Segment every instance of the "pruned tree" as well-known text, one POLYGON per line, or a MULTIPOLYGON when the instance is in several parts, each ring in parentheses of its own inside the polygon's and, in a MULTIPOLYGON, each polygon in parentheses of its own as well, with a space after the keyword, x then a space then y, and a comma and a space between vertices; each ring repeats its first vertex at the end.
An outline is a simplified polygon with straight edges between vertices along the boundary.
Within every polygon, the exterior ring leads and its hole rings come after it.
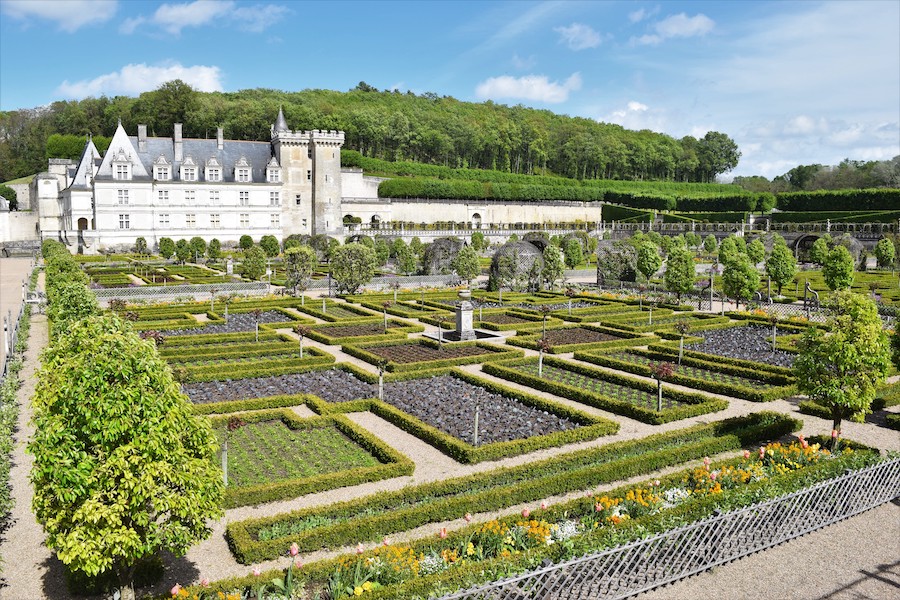
POLYGON ((853 258, 848 249, 841 245, 837 245, 829 252, 822 269, 823 279, 831 291, 848 289, 852 286, 854 278, 854 267, 853 258))
POLYGON ((776 283, 777 289, 777 293, 780 297, 784 285, 792 281, 797 271, 797 261, 790 249, 785 245, 776 243, 773 247, 772 251, 765 263, 766 274, 776 283))
POLYGON ((481 274, 481 267, 477 251, 470 245, 461 248, 452 262, 452 267, 458 276, 468 284, 481 274))
POLYGON ((638 248, 637 265, 638 270, 645 278, 645 280, 649 282, 652 275, 658 271, 662 264, 662 259, 659 253, 658 247, 653 242, 647 241, 643 241, 638 248))
POLYGON ((223 484, 213 459, 217 443, 207 420, 194 416, 189 403, 151 341, 140 340, 130 326, 111 314, 88 318, 73 324, 43 355, 38 385, 33 399, 35 432, 28 449, 35 458, 30 477, 34 488, 33 509, 46 534, 46 544, 70 570, 92 576, 108 572, 115 574, 122 598, 134 598, 132 579, 139 564, 167 550, 179 555, 210 534, 209 521, 222 517, 223 484))
POLYGON ((266 255, 262 248, 258 246, 253 246, 245 252, 241 265, 241 272, 244 277, 252 281, 256 281, 265 274, 266 268, 266 255))
POLYGON ((693 289, 695 280, 695 267, 693 254, 685 246, 677 246, 670 252, 666 262, 666 269, 664 278, 666 289, 676 294, 678 303, 680 303, 682 294, 688 293, 693 289))
POLYGON ((878 266, 883 268, 892 267, 894 263, 896 254, 895 248, 893 242, 889 239, 885 238, 881 238, 877 243, 875 247, 874 252, 878 266))
POLYGON ((891 359, 890 344, 874 302, 865 296, 847 291, 837 291, 828 298, 826 305, 830 311, 824 329, 811 327, 803 335, 799 343, 799 354, 793 366, 799 390, 809 396, 811 400, 830 409, 836 439, 840 437, 842 420, 849 419, 860 421, 868 414, 878 386, 886 377, 891 359))
POLYGON ((358 243, 351 243, 339 247, 334 250, 331 261, 331 273, 340 291, 352 294, 374 277, 377 264, 377 258, 374 250, 365 245, 358 243))
POLYGON ((564 273, 564 265, 562 252, 555 245, 548 245, 543 252, 543 267, 541 277, 549 289, 553 289, 557 281, 563 277, 564 273))
POLYGON ((730 261, 725 264, 722 276, 722 284, 724 294, 735 299, 738 305, 743 301, 748 301, 758 289, 760 284, 759 272, 751 263, 746 254, 736 254, 730 261))
POLYGON ((318 265, 318 259, 314 250, 308 246, 293 246, 285 251, 284 256, 284 262, 286 273, 286 287, 295 295, 298 290, 302 294, 308 287, 314 272, 318 265))

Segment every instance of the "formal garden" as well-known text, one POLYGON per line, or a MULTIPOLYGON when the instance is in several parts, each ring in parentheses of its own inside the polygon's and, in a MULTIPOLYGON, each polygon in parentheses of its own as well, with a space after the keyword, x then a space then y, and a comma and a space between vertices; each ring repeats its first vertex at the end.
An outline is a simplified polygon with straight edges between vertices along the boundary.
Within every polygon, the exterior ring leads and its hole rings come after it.
MULTIPOLYGON (((879 451, 843 434, 841 424, 876 410, 886 428, 896 423, 898 391, 886 332, 869 295, 832 293, 833 312, 808 321, 801 313, 779 317, 761 306, 713 313, 675 296, 655 297, 644 288, 622 291, 509 283, 460 297, 458 288, 403 288, 368 292, 348 284, 338 296, 306 295, 302 282, 279 295, 239 296, 212 291, 202 300, 177 298, 162 302, 111 300, 102 308, 90 290, 98 285, 176 285, 175 280, 202 283, 213 266, 107 267, 89 260, 80 265, 58 243, 44 244, 51 341, 35 399, 35 513, 68 571, 71 595, 133 588, 152 597, 268 599, 430 598, 588 555, 794 492, 885 460, 879 451), (196 579, 173 580, 159 561, 165 549, 196 564, 196 579), (470 310, 472 328, 492 334, 483 340, 451 341, 458 310, 470 310), (836 379, 822 368, 822 357, 856 343, 868 344, 866 353, 832 359, 847 369, 836 379), (801 434, 802 415, 826 420, 818 436, 801 434), (114 515, 125 509, 146 525, 129 526, 114 515), (104 537, 108 544, 71 544, 78 536, 104 537), (83 456, 81 468, 67 471, 73 453, 83 456), (88 501, 104 522, 77 509, 88 501)), ((296 282, 290 268, 276 277, 296 282)), ((690 285, 701 290, 701 274, 690 285)))

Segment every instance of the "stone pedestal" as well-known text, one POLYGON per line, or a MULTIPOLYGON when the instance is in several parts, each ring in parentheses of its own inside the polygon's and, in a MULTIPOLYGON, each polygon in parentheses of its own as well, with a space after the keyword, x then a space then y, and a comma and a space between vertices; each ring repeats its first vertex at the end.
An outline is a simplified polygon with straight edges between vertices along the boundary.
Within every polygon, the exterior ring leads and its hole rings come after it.
POLYGON ((455 311, 455 318, 456 332, 460 341, 477 340, 473 325, 473 306, 469 299, 472 293, 468 290, 462 290, 459 294, 460 302, 455 311))

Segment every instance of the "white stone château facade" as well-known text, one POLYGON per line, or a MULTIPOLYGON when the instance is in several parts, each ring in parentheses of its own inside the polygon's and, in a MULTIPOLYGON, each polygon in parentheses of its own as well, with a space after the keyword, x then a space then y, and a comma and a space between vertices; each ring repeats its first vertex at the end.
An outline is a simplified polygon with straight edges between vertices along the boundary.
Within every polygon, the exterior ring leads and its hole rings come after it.
POLYGON ((155 250, 161 237, 218 239, 224 244, 236 243, 242 235, 250 235, 256 243, 263 235, 272 235, 281 240, 292 234, 322 234, 342 239, 356 228, 344 228, 344 217, 358 218, 364 224, 386 227, 394 236, 405 229, 389 225, 403 223, 406 230, 441 222, 469 228, 500 229, 513 225, 569 222, 600 223, 601 203, 554 201, 517 203, 512 201, 396 199, 379 198, 378 185, 382 178, 365 176, 361 170, 340 167, 340 152, 345 139, 342 131, 291 131, 280 109, 268 142, 225 140, 221 127, 215 139, 184 139, 181 124, 175 124, 172 138, 148 137, 146 125, 139 125, 137 135, 129 136, 120 123, 105 154, 101 154, 89 138, 80 160, 50 159, 47 172, 35 175, 25 194, 19 193, 19 212, 0 211, 0 246, 19 241, 59 239, 74 252, 94 253, 132 248, 140 236, 155 250))

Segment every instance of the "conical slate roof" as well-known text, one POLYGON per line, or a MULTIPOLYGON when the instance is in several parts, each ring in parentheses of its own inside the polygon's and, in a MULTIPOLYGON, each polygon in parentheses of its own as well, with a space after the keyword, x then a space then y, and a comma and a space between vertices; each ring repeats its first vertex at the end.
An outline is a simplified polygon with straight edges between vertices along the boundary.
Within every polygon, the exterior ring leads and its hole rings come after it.
POLYGON ((274 125, 274 131, 280 132, 281 131, 290 131, 288 126, 281 107, 279 107, 279 112, 276 121, 274 125))

